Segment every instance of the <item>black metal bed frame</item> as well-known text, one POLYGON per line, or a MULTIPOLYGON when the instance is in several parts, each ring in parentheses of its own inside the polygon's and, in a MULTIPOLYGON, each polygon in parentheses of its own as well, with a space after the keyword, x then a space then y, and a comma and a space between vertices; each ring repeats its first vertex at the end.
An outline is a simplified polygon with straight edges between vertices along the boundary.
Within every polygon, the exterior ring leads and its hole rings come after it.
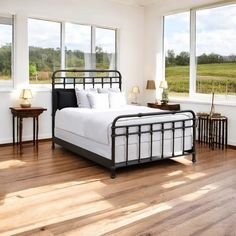
POLYGON ((77 84, 83 85, 84 90, 88 84, 94 88, 97 85, 103 88, 107 83, 111 89, 113 85, 118 84, 121 91, 122 77, 119 71, 113 70, 58 70, 53 73, 52 78, 52 148, 55 149, 55 143, 79 155, 110 169, 111 173, 111 178, 116 178, 116 169, 123 167, 157 161, 159 160, 181 156, 188 155, 192 155, 192 163, 196 162, 196 150, 195 146, 196 140, 196 118, 195 114, 192 110, 174 111, 165 112, 145 113, 118 116, 114 120, 111 126, 111 160, 92 152, 65 141, 59 138, 55 137, 55 115, 58 108, 58 98, 57 91, 64 90, 73 92, 77 84), (191 117, 187 119, 148 123, 146 122, 137 124, 117 125, 117 122, 123 119, 131 118, 161 116, 169 114, 170 115, 181 114, 189 113, 191 117), (126 158, 125 162, 116 163, 115 148, 116 150, 116 138, 121 136, 125 137, 126 142, 125 145, 125 152, 126 158), (129 137, 135 134, 138 138, 138 158, 134 160, 129 160, 128 150, 129 152, 129 137), (150 157, 141 157, 141 146, 142 134, 150 134, 150 157), (166 131, 172 131, 172 155, 168 157, 164 156, 164 143, 165 141, 164 136, 166 131), (153 134, 159 132, 161 135, 161 156, 153 156, 153 134), (182 153, 179 155, 175 155, 175 130, 182 130, 183 137, 182 146, 182 153), (185 130, 191 128, 193 137, 192 148, 189 150, 185 150, 185 130), (136 127, 138 131, 134 132, 129 129, 133 127, 136 127), (161 129, 154 129, 154 125, 160 125, 161 129), (176 128, 176 123, 182 123, 182 126, 176 128), (118 129, 126 130, 122 133, 117 133, 118 129), (145 131, 141 129, 148 126, 151 128, 145 131), (165 127, 165 124, 171 124, 171 128, 165 127), (186 125, 187 120, 191 122, 191 125, 186 125), (69 84, 73 88, 66 88, 69 84), (66 73, 70 73, 67 77, 66 73), (105 73, 107 75, 100 75, 105 73), (61 87, 63 88, 57 88, 57 86, 61 87), (83 75, 77 75, 81 73, 83 75))

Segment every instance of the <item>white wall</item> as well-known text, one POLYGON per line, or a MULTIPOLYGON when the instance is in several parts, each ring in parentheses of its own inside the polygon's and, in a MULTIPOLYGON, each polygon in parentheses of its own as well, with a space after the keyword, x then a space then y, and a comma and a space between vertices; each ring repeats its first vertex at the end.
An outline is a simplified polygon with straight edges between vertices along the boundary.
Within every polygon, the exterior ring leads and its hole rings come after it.
MULTIPOLYGON (((144 50, 145 54, 144 55, 145 60, 144 75, 144 87, 147 79, 156 79, 157 83, 162 79, 162 72, 163 74, 162 65, 162 25, 163 16, 169 14, 202 6, 215 3, 220 1, 212 0, 183 0, 179 1, 173 0, 167 0, 164 2, 162 1, 158 4, 150 6, 145 8, 145 28, 144 35, 145 33, 144 50)), ((221 113, 229 118, 229 144, 236 146, 236 101, 228 105, 226 100, 225 104, 220 104, 216 105, 216 111, 221 113)), ((171 100, 174 102, 179 102, 181 105, 181 109, 192 109, 196 112, 209 112, 211 99, 207 97, 207 100, 200 102, 201 101, 187 99, 183 100, 171 100)), ((155 97, 150 98, 146 91, 146 95, 143 102, 154 101, 155 97)), ((160 91, 157 91, 157 98, 160 98, 161 94, 160 91)))
MULTIPOLYGON (((119 28, 119 69, 123 76, 123 87, 127 92, 135 85, 143 86, 143 46, 144 12, 143 8, 127 6, 116 3, 103 0, 42 0, 38 1, 28 0, 0 0, 0 13, 4 14, 9 13, 16 15, 15 56, 15 89, 8 91, 0 91, 0 144, 5 143, 10 143, 12 139, 12 124, 11 115, 9 111, 9 106, 14 106, 19 104, 19 89, 28 85, 28 56, 27 33, 27 17, 35 17, 52 20, 61 20, 115 28, 119 28)), ((32 104, 36 106, 43 106, 49 110, 40 117, 40 138, 51 138, 51 94, 49 90, 45 91, 33 90, 34 96, 32 104)), ((24 121, 25 128, 23 133, 24 139, 30 139, 32 136, 32 121, 29 119, 24 121)))

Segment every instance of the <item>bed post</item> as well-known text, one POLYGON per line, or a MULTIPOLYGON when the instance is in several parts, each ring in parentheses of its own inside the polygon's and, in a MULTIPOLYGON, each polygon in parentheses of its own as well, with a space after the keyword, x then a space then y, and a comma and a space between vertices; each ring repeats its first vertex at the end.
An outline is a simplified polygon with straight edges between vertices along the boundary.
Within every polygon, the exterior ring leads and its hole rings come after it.
POLYGON ((54 105, 55 101, 55 91, 54 76, 56 72, 54 72, 52 76, 52 143, 51 147, 54 151, 55 147, 54 136, 55 120, 55 103, 54 105))
POLYGON ((115 126, 114 121, 111 128, 112 135, 111 133, 111 137, 112 141, 111 156, 111 159, 112 163, 110 168, 111 172, 111 177, 112 179, 116 178, 116 174, 115 159, 115 126))

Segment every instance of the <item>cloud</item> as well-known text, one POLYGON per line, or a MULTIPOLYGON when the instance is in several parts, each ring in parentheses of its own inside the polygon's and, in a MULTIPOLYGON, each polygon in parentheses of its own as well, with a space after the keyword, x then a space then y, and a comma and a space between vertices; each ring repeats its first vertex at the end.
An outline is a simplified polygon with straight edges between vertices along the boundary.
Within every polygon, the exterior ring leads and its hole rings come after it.
POLYGON ((28 41, 30 46, 40 47, 45 48, 59 48, 60 46, 60 23, 56 22, 48 21, 37 20, 33 19, 29 19, 28 22, 28 31, 29 29, 28 37, 28 41))
POLYGON ((97 28, 96 31, 96 46, 99 46, 103 48, 103 51, 110 53, 115 53, 115 30, 111 30, 107 29, 97 28))
POLYGON ((80 50, 87 53, 91 52, 91 26, 81 25, 76 24, 66 23, 65 29, 65 42, 67 49, 72 50, 80 50))
POLYGON ((7 44, 12 43, 12 27, 13 26, 9 25, 0 24, 0 47, 1 47, 7 44))
MULTIPOLYGON (((197 17, 196 21, 197 25, 197 39, 196 43, 197 51, 197 55, 213 53, 221 54, 225 56, 233 54, 236 54, 235 41, 236 43, 236 4, 216 8, 208 9, 201 10, 197 11, 197 17)), ((182 13, 171 16, 166 17, 165 38, 165 44, 167 49, 174 49, 177 54, 185 49, 185 51, 189 51, 189 45, 190 35, 188 25, 190 24, 188 16, 182 13)))
MULTIPOLYGON (((29 19, 28 25, 29 29, 29 45, 38 47, 47 48, 56 48, 60 47, 60 23, 58 22, 43 21, 41 20, 29 19)), ((67 49, 74 50, 80 50, 87 53, 91 52, 91 26, 82 25, 69 23, 66 23, 65 37, 65 41, 67 49)), ((96 45, 102 47, 104 51, 111 53, 115 53, 115 30, 104 29, 100 28, 96 28, 96 45)))

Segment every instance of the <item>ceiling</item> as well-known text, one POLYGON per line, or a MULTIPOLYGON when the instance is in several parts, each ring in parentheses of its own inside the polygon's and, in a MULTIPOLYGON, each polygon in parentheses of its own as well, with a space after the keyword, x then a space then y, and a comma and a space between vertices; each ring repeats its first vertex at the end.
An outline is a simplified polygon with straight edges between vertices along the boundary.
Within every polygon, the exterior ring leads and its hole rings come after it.
POLYGON ((139 6, 145 6, 155 3, 161 2, 163 0, 109 0, 111 1, 118 2, 124 4, 139 6))

